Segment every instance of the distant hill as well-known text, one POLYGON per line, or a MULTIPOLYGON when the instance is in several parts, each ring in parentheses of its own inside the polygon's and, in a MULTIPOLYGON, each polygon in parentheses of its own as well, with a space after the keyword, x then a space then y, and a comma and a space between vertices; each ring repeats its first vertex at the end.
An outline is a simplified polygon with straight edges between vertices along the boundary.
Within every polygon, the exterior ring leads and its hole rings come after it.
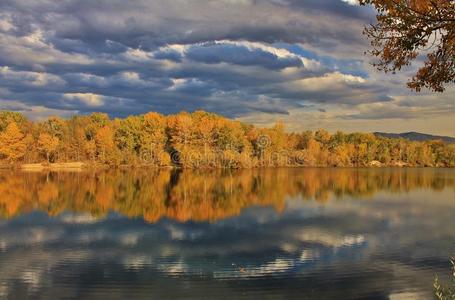
POLYGON ((453 137, 445 136, 441 136, 426 134, 416 132, 396 133, 395 133, 374 132, 374 135, 379 136, 390 138, 402 138, 414 141, 421 141, 438 140, 442 140, 446 143, 455 143, 455 138, 453 137))

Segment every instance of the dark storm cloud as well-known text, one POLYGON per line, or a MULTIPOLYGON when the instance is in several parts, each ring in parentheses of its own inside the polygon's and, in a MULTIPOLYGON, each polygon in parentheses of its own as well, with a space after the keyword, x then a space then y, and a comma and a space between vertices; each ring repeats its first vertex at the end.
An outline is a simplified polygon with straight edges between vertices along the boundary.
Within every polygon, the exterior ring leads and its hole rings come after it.
POLYGON ((114 41, 133 48, 142 47, 149 49, 170 43, 191 44, 223 39, 248 40, 271 43, 281 41, 292 43, 308 40, 318 41, 327 38, 344 38, 344 40, 360 40, 360 38, 336 26, 329 20, 317 20, 310 14, 317 14, 318 18, 324 16, 347 23, 358 22, 358 18, 352 18, 359 12, 359 8, 351 7, 337 0, 323 1, 296 1, 281 5, 275 1, 234 1, 230 0, 214 1, 208 0, 174 1, 161 0, 155 1, 112 1, 102 0, 98 1, 72 0, 62 2, 42 0, 32 1, 23 1, 4 0, 0 7, 14 15, 13 23, 22 35, 33 31, 34 26, 42 27, 45 31, 61 40, 79 40, 85 42, 87 46, 97 48, 107 41, 114 41))
POLYGON ((282 2, 285 4, 294 8, 292 9, 300 9, 304 10, 311 9, 318 12, 322 14, 326 14, 328 13, 342 17, 347 17, 355 19, 359 19, 366 22, 374 20, 375 15, 373 9, 366 9, 363 7, 350 5, 344 1, 318 0, 307 0, 303 1, 299 0, 287 0, 282 2))
POLYGON ((296 57, 284 58, 280 58, 272 53, 259 49, 251 50, 244 46, 219 44, 207 44, 200 47, 191 47, 187 52, 186 57, 192 60, 204 63, 215 64, 223 62, 247 66, 252 65, 257 65, 272 69, 283 69, 289 67, 299 67, 303 65, 301 60, 296 57))
POLYGON ((361 34, 362 27, 371 17, 371 10, 346 4, 340 0, 310 1, 270 0, 266 1, 246 0, 205 0, 109 1, 69 0, 65 1, 45 0, 5 0, 0 2, 0 86, 2 99, 32 106, 42 106, 51 109, 85 112, 102 111, 118 116, 154 110, 165 113, 187 110, 204 109, 234 117, 258 112, 288 114, 290 109, 297 109, 319 103, 354 106, 358 104, 392 101, 388 87, 370 82, 359 54, 366 43, 361 34))
POLYGON ((182 55, 178 52, 174 50, 170 49, 168 49, 164 50, 158 51, 154 53, 154 58, 159 59, 165 59, 170 60, 176 62, 181 62, 182 58, 182 55))

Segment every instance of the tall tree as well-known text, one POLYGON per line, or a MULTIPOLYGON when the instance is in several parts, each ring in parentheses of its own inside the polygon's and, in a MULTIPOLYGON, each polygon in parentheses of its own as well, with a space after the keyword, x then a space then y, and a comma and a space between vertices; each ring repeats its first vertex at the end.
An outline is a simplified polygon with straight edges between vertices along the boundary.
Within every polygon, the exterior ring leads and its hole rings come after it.
POLYGON ((101 162, 108 164, 118 164, 119 158, 117 151, 119 149, 115 147, 114 140, 114 133, 110 126, 106 126, 99 128, 96 132, 95 137, 95 141, 97 149, 98 156, 101 162))
POLYGON ((26 118, 22 114, 18 112, 6 111, 0 111, 0 131, 1 131, 5 130, 8 125, 13 122, 20 128, 27 122, 26 118))
POLYGON ((165 149, 167 141, 166 128, 166 118, 158 113, 150 112, 145 114, 143 120, 143 128, 141 132, 140 138, 141 150, 142 158, 150 162, 155 165, 168 165, 170 162, 170 158, 165 149))
POLYGON ((0 152, 6 157, 9 162, 13 162, 23 157, 26 153, 27 146, 27 142, 25 136, 21 131, 15 122, 11 122, 6 128, 0 135, 0 152))
POLYGON ((181 165, 185 167, 190 167, 193 159, 201 153, 194 151, 193 146, 195 139, 194 126, 193 121, 190 114, 182 112, 178 114, 168 118, 168 132, 170 136, 170 144, 173 149, 173 156, 172 158, 173 162, 181 165))
POLYGON ((55 153, 58 148, 60 142, 59 138, 48 133, 42 133, 39 135, 38 142, 38 146, 39 150, 45 154, 48 162, 52 161, 51 160, 52 155, 55 153))
POLYGON ((380 59, 375 65, 379 70, 395 72, 408 65, 420 55, 426 53, 427 57, 424 64, 408 83, 409 87, 417 91, 424 87, 439 92, 444 91, 446 84, 455 82, 455 1, 451 0, 359 0, 362 5, 371 4, 378 10, 377 23, 365 29, 364 33, 370 38, 372 47, 371 54, 380 59))

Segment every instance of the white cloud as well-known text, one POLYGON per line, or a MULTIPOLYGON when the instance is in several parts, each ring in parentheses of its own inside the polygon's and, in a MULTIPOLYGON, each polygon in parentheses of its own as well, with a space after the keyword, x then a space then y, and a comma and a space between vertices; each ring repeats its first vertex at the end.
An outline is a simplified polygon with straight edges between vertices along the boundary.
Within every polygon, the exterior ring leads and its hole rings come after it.
POLYGON ((150 59, 150 53, 142 50, 140 49, 131 49, 131 48, 127 50, 125 54, 126 57, 132 60, 139 61, 146 61, 150 59))
POLYGON ((96 94, 92 93, 65 93, 63 97, 71 101, 79 101, 90 107, 98 107, 103 105, 104 103, 103 96, 101 95, 96 94))
POLYGON ((10 21, 5 19, 1 19, 1 15, 0 17, 0 31, 8 31, 14 28, 14 27, 10 22, 10 21))
POLYGON ((43 72, 21 71, 17 71, 7 66, 2 66, 0 69, 0 77, 5 85, 8 82, 16 85, 23 84, 39 87, 44 87, 49 85, 56 86, 62 86, 66 84, 66 82, 58 76, 56 75, 43 72))
POLYGON ((343 74, 339 72, 334 72, 332 73, 328 73, 321 77, 315 77, 298 80, 293 83, 296 87, 307 90, 319 90, 323 89, 332 88, 335 86, 342 84, 362 84, 366 82, 364 78, 347 74, 343 74))
POLYGON ((350 5, 354 6, 359 5, 359 4, 358 0, 342 0, 342 2, 344 2, 350 5))

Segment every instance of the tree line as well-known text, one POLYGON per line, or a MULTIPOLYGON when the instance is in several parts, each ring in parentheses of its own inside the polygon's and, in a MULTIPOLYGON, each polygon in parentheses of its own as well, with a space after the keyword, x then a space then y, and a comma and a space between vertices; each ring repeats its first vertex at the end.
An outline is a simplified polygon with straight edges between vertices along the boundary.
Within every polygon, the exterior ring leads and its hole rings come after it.
POLYGON ((32 122, 18 112, 0 111, 0 155, 4 163, 10 164, 67 162, 82 161, 94 166, 98 165, 123 166, 176 166, 186 168, 239 168, 293 166, 331 166, 335 167, 388 166, 455 167, 455 145, 437 141, 416 142, 403 139, 393 139, 376 136, 370 133, 344 133, 339 131, 333 134, 323 130, 286 133, 283 123, 278 123, 270 128, 260 128, 211 113, 200 111, 190 113, 184 112, 166 116, 153 112, 141 115, 110 119, 108 115, 103 113, 75 116, 68 119, 53 116, 41 122, 32 122))

